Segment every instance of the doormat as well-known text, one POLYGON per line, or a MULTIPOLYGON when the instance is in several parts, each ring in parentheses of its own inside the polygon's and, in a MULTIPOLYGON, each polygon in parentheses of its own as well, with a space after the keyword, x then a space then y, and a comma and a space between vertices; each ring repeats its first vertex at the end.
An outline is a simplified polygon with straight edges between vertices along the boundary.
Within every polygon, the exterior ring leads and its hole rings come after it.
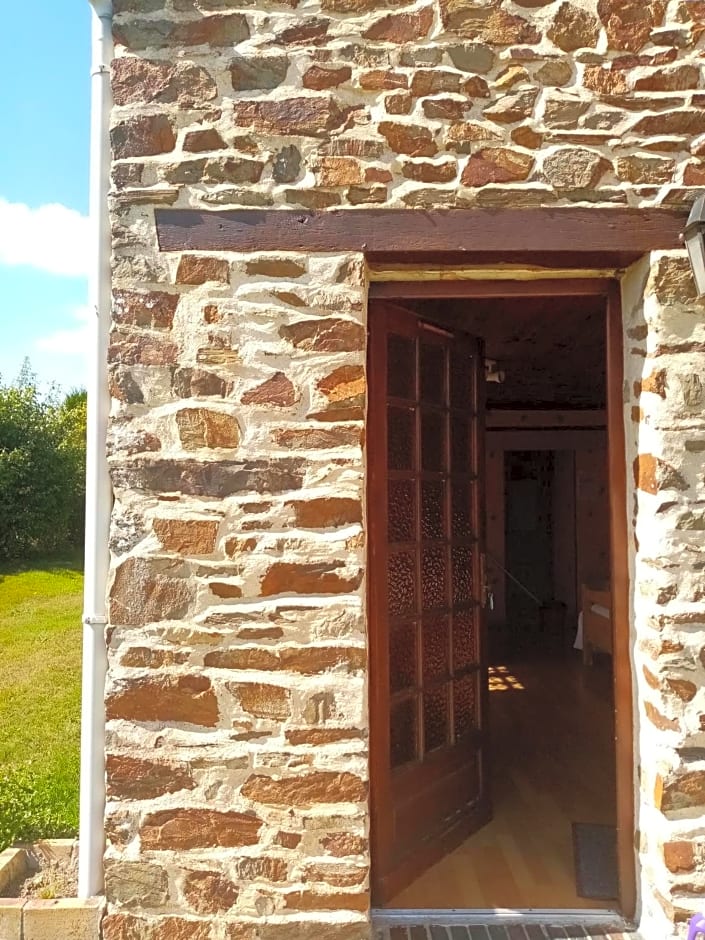
POLYGON ((612 900, 617 898, 619 892, 617 862, 616 828, 610 825, 578 823, 573 823, 572 827, 576 884, 576 893, 583 898, 612 900))

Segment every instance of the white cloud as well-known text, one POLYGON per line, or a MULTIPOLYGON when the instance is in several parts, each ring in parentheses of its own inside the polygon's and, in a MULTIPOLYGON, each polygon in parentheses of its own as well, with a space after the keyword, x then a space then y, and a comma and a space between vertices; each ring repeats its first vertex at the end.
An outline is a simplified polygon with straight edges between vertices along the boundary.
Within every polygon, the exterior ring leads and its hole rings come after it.
POLYGON ((87 277, 91 262, 89 220, 77 211, 60 204, 47 204, 34 209, 23 203, 12 203, 0 197, 0 264, 29 266, 56 275, 71 277, 87 277))
POLYGON ((73 321, 73 325, 38 337, 35 342, 35 348, 39 351, 65 357, 75 357, 80 360, 86 359, 93 334, 92 328, 95 315, 90 305, 82 305, 72 310, 70 316, 73 321))

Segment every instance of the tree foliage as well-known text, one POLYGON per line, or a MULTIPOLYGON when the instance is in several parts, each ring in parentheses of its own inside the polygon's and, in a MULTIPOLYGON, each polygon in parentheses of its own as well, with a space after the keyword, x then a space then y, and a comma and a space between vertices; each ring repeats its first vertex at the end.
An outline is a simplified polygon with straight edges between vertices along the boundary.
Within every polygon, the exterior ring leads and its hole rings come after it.
POLYGON ((75 391, 61 399, 54 391, 44 395, 38 390, 35 378, 26 363, 16 382, 8 386, 0 381, 0 558, 13 558, 48 553, 65 546, 80 544, 82 534, 83 502, 85 489, 86 392, 75 391))

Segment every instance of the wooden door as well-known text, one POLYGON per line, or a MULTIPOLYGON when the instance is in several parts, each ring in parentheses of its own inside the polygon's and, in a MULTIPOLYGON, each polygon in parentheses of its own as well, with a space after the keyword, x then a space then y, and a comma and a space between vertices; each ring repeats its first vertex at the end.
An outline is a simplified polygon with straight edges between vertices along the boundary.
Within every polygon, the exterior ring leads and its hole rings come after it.
POLYGON ((483 627, 482 465, 483 359, 479 341, 460 331, 442 328, 397 305, 377 301, 370 312, 368 487, 371 747, 373 904, 382 905, 489 819, 485 726, 487 685, 483 627))

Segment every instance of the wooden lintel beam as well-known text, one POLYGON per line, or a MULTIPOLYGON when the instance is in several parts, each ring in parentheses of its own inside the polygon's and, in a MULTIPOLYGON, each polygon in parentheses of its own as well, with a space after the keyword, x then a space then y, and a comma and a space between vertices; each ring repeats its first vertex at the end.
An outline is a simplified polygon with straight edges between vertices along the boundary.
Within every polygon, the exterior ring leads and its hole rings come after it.
POLYGON ((155 209, 159 246, 162 251, 359 251, 372 258, 400 252, 418 258, 433 251, 475 256, 519 253, 537 257, 550 253, 569 252, 574 256, 596 254, 637 255, 651 250, 680 248, 679 235, 686 221, 682 210, 618 208, 561 208, 527 209, 455 209, 426 211, 413 209, 354 209, 313 212, 279 209, 213 211, 168 209, 155 209))

